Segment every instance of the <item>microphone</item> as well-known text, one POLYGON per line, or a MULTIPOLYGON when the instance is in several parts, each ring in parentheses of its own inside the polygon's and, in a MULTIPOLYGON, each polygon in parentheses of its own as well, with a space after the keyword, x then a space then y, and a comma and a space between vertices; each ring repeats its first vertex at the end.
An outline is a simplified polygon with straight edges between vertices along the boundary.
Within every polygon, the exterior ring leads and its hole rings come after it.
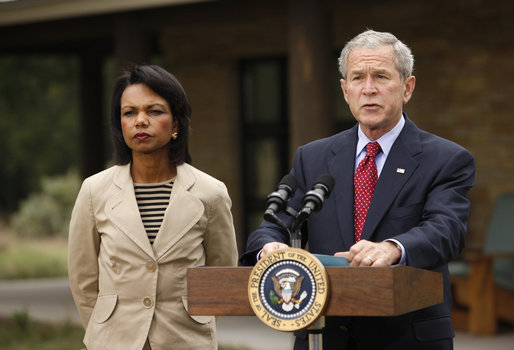
POLYGON ((266 203, 266 209, 264 215, 265 220, 273 223, 277 223, 278 218, 274 215, 285 209, 290 198, 292 197, 298 186, 298 181, 292 174, 288 174, 283 177, 275 191, 268 195, 266 203))
POLYGON ((317 212, 322 209, 324 200, 328 198, 333 189, 335 182, 334 178, 329 174, 325 174, 318 177, 311 190, 306 193, 303 200, 304 206, 298 214, 294 224, 293 225, 293 231, 300 227, 303 223, 312 213, 317 212))

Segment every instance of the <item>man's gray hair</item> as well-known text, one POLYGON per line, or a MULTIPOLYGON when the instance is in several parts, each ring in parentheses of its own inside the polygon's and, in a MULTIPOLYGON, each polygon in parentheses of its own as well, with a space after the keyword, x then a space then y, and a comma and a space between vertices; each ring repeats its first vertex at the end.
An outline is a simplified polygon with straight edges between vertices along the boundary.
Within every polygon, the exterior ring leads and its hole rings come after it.
POLYGON ((370 49, 374 49, 386 45, 391 45, 393 49, 394 62, 398 70, 403 82, 412 74, 414 63, 414 58, 409 48, 392 34, 387 32, 378 32, 371 30, 366 30, 366 31, 358 35, 348 42, 342 50, 338 60, 339 64, 339 70, 344 80, 347 78, 347 68, 348 58, 352 50, 361 48, 370 49))

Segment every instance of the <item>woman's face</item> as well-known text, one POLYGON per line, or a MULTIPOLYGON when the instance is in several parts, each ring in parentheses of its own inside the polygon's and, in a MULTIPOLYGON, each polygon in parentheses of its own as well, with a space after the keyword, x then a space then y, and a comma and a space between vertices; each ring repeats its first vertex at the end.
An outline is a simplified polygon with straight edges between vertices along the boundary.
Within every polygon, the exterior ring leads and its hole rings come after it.
POLYGON ((167 101, 144 84, 134 84, 127 87, 124 91, 121 97, 121 126, 124 139, 127 145, 132 151, 133 155, 140 154, 168 157, 168 144, 171 138, 171 134, 178 131, 177 123, 174 122, 170 107, 167 101))

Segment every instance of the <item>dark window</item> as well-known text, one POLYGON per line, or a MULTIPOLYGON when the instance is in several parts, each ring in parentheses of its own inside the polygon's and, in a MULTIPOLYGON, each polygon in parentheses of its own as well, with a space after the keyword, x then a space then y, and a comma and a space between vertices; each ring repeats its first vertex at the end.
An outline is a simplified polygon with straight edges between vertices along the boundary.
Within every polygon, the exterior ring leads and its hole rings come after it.
POLYGON ((345 100, 341 87, 340 81, 342 77, 338 69, 337 60, 339 56, 340 52, 337 52, 335 56, 336 57, 333 74, 334 78, 333 80, 334 102, 334 107, 335 123, 337 132, 351 128, 356 122, 345 100))
POLYGON ((289 170, 289 132, 288 128, 286 59, 281 58, 271 58, 267 59, 260 59, 242 60, 240 67, 242 140, 243 158, 242 162, 243 170, 245 240, 251 232, 259 226, 262 221, 267 195, 275 189, 279 181, 289 170))

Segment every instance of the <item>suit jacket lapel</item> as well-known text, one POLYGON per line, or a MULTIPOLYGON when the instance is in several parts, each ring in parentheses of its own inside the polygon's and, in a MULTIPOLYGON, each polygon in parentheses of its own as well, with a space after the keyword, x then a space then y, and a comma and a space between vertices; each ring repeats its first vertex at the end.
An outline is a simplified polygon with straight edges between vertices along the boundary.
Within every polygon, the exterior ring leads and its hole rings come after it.
POLYGON ((346 251, 354 243, 353 234, 353 181, 356 145, 357 145, 357 125, 351 129, 342 133, 332 147, 333 157, 329 162, 329 171, 337 180, 332 195, 335 200, 339 227, 339 231, 342 236, 346 251))
POLYGON ((114 185, 118 191, 107 201, 105 209, 107 217, 124 233, 142 249, 145 253, 154 258, 154 253, 140 216, 135 196, 133 184, 130 174, 130 164, 118 167, 113 177, 114 185))
POLYGON ((370 205, 362 235, 362 239, 370 239, 373 233, 401 189, 414 172, 419 163, 414 157, 422 151, 420 141, 419 130, 406 116, 406 123, 402 131, 393 145, 378 180, 370 205))
POLYGON ((184 164, 177 167, 177 177, 173 187, 169 205, 167 209, 162 223, 153 246, 155 253, 156 259, 160 258, 180 240, 200 219, 204 213, 204 206, 202 202, 189 191, 194 185, 196 180, 191 168, 188 164, 184 164))

